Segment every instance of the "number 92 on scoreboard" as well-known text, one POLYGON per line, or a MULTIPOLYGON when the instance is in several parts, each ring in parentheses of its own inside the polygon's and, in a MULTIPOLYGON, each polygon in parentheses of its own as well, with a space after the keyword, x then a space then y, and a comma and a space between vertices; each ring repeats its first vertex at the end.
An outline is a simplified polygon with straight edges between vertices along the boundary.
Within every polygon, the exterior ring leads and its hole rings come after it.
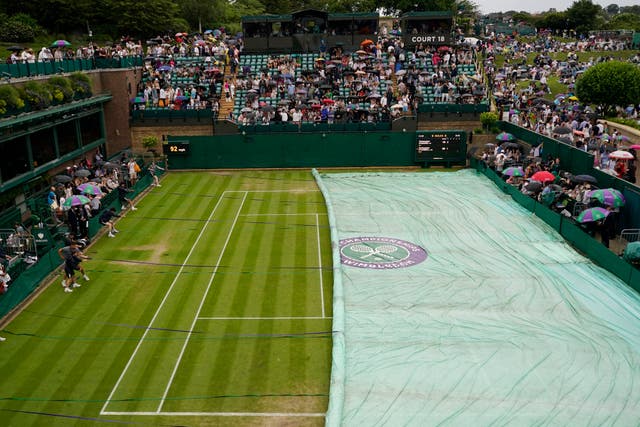
POLYGON ((187 142, 175 142, 173 143, 163 144, 163 152, 165 155, 176 154, 188 154, 190 151, 190 144, 187 142))

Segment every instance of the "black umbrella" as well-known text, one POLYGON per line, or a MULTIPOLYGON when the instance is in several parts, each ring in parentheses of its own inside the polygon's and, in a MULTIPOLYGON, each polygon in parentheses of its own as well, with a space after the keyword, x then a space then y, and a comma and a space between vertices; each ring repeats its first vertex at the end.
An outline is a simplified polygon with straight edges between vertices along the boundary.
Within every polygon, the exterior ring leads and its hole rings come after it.
POLYGON ((519 144, 512 142, 509 142, 502 144, 502 147, 506 149, 516 149, 520 148, 519 144))
POLYGON ((64 183, 72 181, 72 177, 71 177, 67 175, 57 175, 53 178, 56 182, 60 183, 64 183))
POLYGON ((525 189, 528 191, 532 192, 536 192, 540 190, 542 187, 542 183, 538 181, 530 181, 525 185, 525 189))
POLYGON ((75 174, 76 176, 81 177, 87 177, 91 175, 91 173, 89 170, 85 169, 80 169, 75 172, 75 174))
POLYGON ((114 169, 119 167, 120 166, 116 164, 111 162, 105 162, 102 166, 103 168, 108 169, 114 169))
POLYGON ((568 134, 572 133, 572 130, 569 128, 565 126, 559 126, 553 129, 553 131, 554 134, 568 134))
POLYGON ((598 182, 596 178, 590 175, 584 174, 580 175, 572 176, 571 180, 577 183, 588 183, 597 184, 597 181, 598 182))
POLYGON ((20 46, 15 45, 13 46, 7 47, 6 50, 16 52, 24 50, 24 48, 20 46))
POLYGON ((564 143, 572 145, 573 143, 573 141, 568 137, 558 137, 557 140, 564 143))

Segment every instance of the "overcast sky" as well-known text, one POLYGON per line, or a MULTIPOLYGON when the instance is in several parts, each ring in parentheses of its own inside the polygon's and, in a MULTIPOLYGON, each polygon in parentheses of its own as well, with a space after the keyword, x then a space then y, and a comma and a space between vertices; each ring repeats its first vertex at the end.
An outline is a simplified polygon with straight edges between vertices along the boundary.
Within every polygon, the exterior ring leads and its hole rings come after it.
MULTIPOLYGON (((554 7, 558 11, 564 11, 573 4, 574 0, 537 0, 533 1, 511 0, 476 0, 475 3, 478 4, 480 12, 484 14, 495 12, 503 12, 512 10, 519 11, 524 11, 532 13, 545 12, 554 7)), ((616 4, 619 6, 630 6, 638 4, 638 0, 591 0, 595 3, 605 7, 611 4, 616 4)))

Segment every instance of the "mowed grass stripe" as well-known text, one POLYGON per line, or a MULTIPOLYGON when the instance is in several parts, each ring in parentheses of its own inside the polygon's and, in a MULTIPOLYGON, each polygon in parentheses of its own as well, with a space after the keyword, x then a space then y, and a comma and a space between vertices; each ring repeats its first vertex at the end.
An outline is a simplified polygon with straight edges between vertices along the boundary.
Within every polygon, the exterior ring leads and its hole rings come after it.
MULTIPOLYGON (((236 343, 233 337, 242 331, 249 334, 266 335, 292 332, 290 322, 286 322, 279 329, 274 329, 271 322, 216 322, 215 326, 227 324, 223 335, 231 337, 224 344, 224 348, 216 351, 217 355, 221 353, 226 357, 219 357, 216 370, 222 370, 217 382, 209 382, 208 394, 213 395, 219 394, 223 385, 235 386, 235 390, 226 390, 222 393, 237 394, 237 390, 254 389, 256 393, 260 390, 271 390, 284 382, 289 383, 286 373, 279 372, 276 379, 270 378, 265 368, 269 366, 269 359, 264 356, 274 352, 269 348, 273 345, 279 345, 281 340, 270 340, 259 337, 250 338, 238 337, 236 343), (258 387, 262 378, 267 378, 267 387, 258 387), (230 361, 236 361, 233 366, 228 365, 230 361), (251 363, 249 370, 247 363, 251 363), (251 371, 253 375, 246 374, 251 371)), ((283 261, 277 261, 272 257, 275 252, 282 254, 281 248, 289 246, 282 239, 283 235, 299 234, 299 226, 289 227, 285 224, 256 224, 248 223, 238 227, 233 237, 251 244, 238 244, 226 252, 224 263, 233 266, 242 261, 242 271, 260 270, 270 265, 280 266, 283 261), (247 251, 249 246, 260 249, 252 251, 253 257, 247 251), (272 254, 266 258, 264 254, 272 254), (228 261, 227 256, 234 260, 228 261), (251 233, 248 238, 246 233, 251 233)), ((218 285, 210 295, 211 305, 216 307, 216 311, 229 306, 227 298, 221 297, 221 288, 233 290, 234 303, 230 307, 249 307, 250 301, 256 301, 263 307, 258 313, 267 315, 274 310, 273 306, 288 301, 277 296, 264 294, 265 280, 279 284, 277 274, 273 276, 253 276, 224 280, 220 277, 218 285)), ((250 197, 246 209, 251 210, 258 204, 263 212, 281 209, 289 202, 287 193, 270 193, 267 197, 250 197)), ((197 360, 197 355, 213 354, 213 351, 190 351, 196 360, 192 363, 186 363, 180 372, 179 381, 183 378, 192 379, 187 386, 197 387, 201 376, 191 372, 204 361, 197 360)), ((232 399, 218 410, 240 410, 246 404, 232 399)), ((275 351, 278 355, 272 359, 281 358, 282 349, 275 351)), ((235 311, 226 315, 235 314, 240 317, 244 313, 235 311)), ((186 402, 183 406, 193 407, 192 403, 186 402)), ((296 217, 291 217, 294 223, 298 222, 296 217)), ((265 401, 273 401, 272 397, 265 401)))
MULTIPOLYGON (((144 340, 131 360, 131 364, 123 374, 122 381, 114 391, 114 398, 144 397, 161 397, 181 351, 186 334, 182 332, 184 339, 168 340, 175 332, 154 331, 148 331, 149 338, 144 340)), ((191 327, 197 309, 204 296, 212 271, 208 269, 202 269, 185 280, 180 276, 175 276, 175 283, 171 289, 170 301, 160 308, 152 326, 164 328, 187 330, 191 327)), ((201 229, 200 240, 194 239, 191 252, 186 262, 202 262, 201 254, 209 245, 210 240, 220 232, 205 222, 201 229)), ((240 202, 223 197, 207 217, 213 219, 220 214, 218 209, 224 212, 228 203, 234 205, 236 212, 240 207, 240 202)), ((138 405, 138 410, 151 411, 157 408, 158 402, 144 402, 138 405)), ((120 410, 118 403, 109 404, 108 410, 113 411, 120 410)), ((209 265, 217 262, 209 260, 209 265)))
MULTIPOLYGON (((237 395, 239 390, 259 390, 246 383, 248 365, 242 362, 254 352, 255 344, 252 339, 241 338, 233 339, 241 332, 242 322, 216 323, 216 332, 222 336, 231 337, 222 343, 211 343, 211 350, 190 352, 197 360, 199 355, 215 355, 212 361, 217 381, 212 381, 206 388, 208 395, 237 395), (240 351, 241 346, 244 350, 240 351)), ((225 316, 235 313, 241 317, 244 313, 243 307, 264 299, 255 285, 266 278, 256 275, 248 274, 234 277, 219 276, 217 285, 209 295, 208 306, 213 307, 216 313, 220 311, 225 316)), ((239 223, 223 260, 226 265, 241 267, 243 271, 255 271, 255 257, 250 255, 248 251, 250 247, 259 247, 262 239, 272 241, 273 237, 268 233, 260 232, 255 224, 239 223)), ((198 378, 190 373, 188 368, 199 366, 207 361, 201 358, 194 363, 184 365, 185 372, 180 372, 179 381, 192 380, 182 388, 189 389, 197 385, 198 378)), ((238 411, 245 407, 243 402, 236 402, 231 398, 209 403, 218 411, 238 411)), ((259 325, 252 325, 247 333, 254 334, 260 332, 259 325)), ((246 209, 250 209, 253 202, 249 201, 246 209)), ((198 327, 203 327, 201 321, 198 327)))

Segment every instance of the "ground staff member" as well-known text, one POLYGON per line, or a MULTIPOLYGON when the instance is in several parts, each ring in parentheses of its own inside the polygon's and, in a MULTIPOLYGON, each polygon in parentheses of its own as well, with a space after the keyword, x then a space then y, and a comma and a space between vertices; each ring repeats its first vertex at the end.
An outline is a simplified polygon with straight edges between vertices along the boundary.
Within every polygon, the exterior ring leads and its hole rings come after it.
POLYGON ((75 271, 79 271, 83 274, 83 278, 89 282, 89 278, 80 264, 85 259, 89 259, 89 257, 83 254, 78 247, 77 242, 73 242, 69 245, 61 248, 58 251, 59 256, 64 260, 64 271, 65 277, 62 282, 65 292, 72 292, 74 288, 82 286, 75 282, 75 271))

